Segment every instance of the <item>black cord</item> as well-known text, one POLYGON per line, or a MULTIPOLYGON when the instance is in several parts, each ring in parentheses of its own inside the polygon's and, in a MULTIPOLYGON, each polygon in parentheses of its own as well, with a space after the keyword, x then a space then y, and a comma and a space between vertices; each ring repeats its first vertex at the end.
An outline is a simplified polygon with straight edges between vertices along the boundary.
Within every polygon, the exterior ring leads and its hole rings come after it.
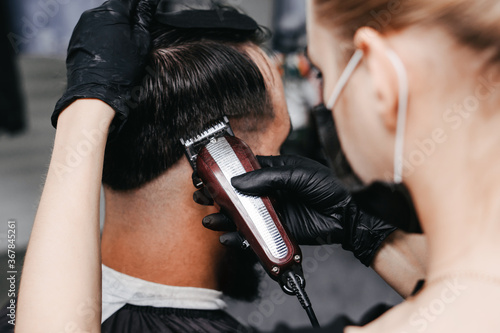
POLYGON ((308 306, 310 307, 305 308, 305 310, 309 318, 311 323, 314 328, 319 328, 320 326, 313 309, 312 306, 308 306))
POLYGON ((297 297, 302 306, 305 310, 309 318, 311 323, 314 328, 320 328, 319 323, 313 310, 312 305, 305 290, 297 279, 297 277, 294 272, 290 271, 286 273, 287 275, 287 281, 289 285, 297 297))

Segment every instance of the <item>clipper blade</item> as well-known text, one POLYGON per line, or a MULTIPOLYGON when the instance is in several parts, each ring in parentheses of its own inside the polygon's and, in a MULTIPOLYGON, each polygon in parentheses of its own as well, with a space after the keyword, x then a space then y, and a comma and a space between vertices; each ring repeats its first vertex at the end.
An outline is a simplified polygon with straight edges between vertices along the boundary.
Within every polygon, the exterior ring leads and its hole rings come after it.
POLYGON ((200 150, 208 144, 212 139, 220 137, 226 135, 235 136, 230 126, 228 118, 224 116, 223 120, 214 124, 214 125, 208 128, 204 131, 198 134, 192 138, 181 139, 180 142, 184 147, 186 156, 194 171, 196 173, 197 169, 196 164, 197 157, 200 150))

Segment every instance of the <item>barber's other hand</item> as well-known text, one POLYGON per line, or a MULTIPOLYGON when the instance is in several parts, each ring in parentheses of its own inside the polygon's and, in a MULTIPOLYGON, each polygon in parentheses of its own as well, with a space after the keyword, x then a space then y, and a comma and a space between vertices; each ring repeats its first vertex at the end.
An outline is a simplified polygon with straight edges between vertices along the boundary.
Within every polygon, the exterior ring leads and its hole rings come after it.
POLYGON ((75 100, 83 98, 99 99, 110 105, 117 113, 112 127, 116 133, 126 120, 129 111, 128 104, 132 88, 143 72, 147 56, 150 49, 150 35, 148 30, 159 0, 110 0, 98 7, 84 12, 74 30, 69 45, 66 63, 67 69, 67 90, 56 105, 52 118, 52 125, 56 127, 59 114, 75 100))
MULTIPOLYGON (((364 264, 368 266, 371 262, 377 250, 385 238, 396 229, 383 221, 363 213, 351 200, 351 195, 340 183, 331 169, 309 159, 293 156, 276 156, 274 157, 258 157, 262 169, 239 176, 232 179, 233 186, 244 193, 261 196, 268 195, 277 199, 283 220, 290 232, 301 245, 316 245, 337 243, 341 244, 344 249, 352 251, 357 258, 364 264)), ((208 228, 218 230, 229 230, 235 227, 228 223, 228 218, 221 214, 215 214, 206 217, 202 223, 208 228)), ((220 237, 223 243, 230 244, 236 243, 242 238, 236 233, 229 233, 220 237)))

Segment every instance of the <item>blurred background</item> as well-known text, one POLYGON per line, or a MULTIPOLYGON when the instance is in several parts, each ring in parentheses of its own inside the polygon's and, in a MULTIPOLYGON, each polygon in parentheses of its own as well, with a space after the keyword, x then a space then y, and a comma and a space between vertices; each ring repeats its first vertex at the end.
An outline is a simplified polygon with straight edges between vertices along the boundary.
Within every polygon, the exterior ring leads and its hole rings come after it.
MULTIPOLYGON (((7 301, 7 221, 16 219, 16 261, 19 271, 28 242, 50 157, 55 131, 50 124, 50 115, 57 100, 64 92, 66 75, 64 62, 67 45, 74 26, 83 11, 100 5, 104 0, 1 0, 1 15, 0 108, 0 264, 0 303, 7 301)), ((346 182, 355 183, 356 179, 347 173, 343 174, 346 164, 340 151, 330 113, 315 107, 319 101, 316 90, 310 81, 314 74, 303 54, 306 45, 305 28, 305 0, 227 0, 228 4, 238 7, 272 31, 273 37, 268 46, 284 79, 289 111, 295 129, 283 148, 283 152, 304 155, 318 160, 336 169, 346 182), (324 148, 323 142, 329 142, 328 149, 324 148)), ((402 299, 370 269, 363 266, 349 253, 336 246, 318 248, 303 247, 309 295, 316 311, 320 323, 326 323, 338 314, 347 314, 356 320, 370 307, 378 303, 396 304, 402 299)), ((266 278, 262 284, 262 299, 250 304, 228 301, 230 313, 242 322, 264 330, 270 329, 280 322, 285 322, 292 326, 308 326, 308 319, 296 299, 283 295, 277 284, 266 278)))

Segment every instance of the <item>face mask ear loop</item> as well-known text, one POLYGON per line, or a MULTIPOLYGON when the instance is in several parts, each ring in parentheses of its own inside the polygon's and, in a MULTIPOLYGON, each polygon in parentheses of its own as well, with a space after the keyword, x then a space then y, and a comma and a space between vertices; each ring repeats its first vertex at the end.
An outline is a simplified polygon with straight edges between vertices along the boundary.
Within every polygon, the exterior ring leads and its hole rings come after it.
POLYGON ((363 51, 359 49, 354 53, 346 67, 342 73, 334 89, 326 107, 331 111, 335 105, 338 98, 347 83, 347 82, 361 60, 363 56, 363 51))
POLYGON ((405 134, 406 121, 408 102, 408 90, 409 92, 407 73, 403 63, 397 54, 391 50, 387 50, 388 56, 394 66, 398 79, 398 84, 399 96, 398 100, 397 123, 395 140, 394 161, 394 176, 393 181, 397 184, 401 183, 403 178, 403 153, 405 134))

